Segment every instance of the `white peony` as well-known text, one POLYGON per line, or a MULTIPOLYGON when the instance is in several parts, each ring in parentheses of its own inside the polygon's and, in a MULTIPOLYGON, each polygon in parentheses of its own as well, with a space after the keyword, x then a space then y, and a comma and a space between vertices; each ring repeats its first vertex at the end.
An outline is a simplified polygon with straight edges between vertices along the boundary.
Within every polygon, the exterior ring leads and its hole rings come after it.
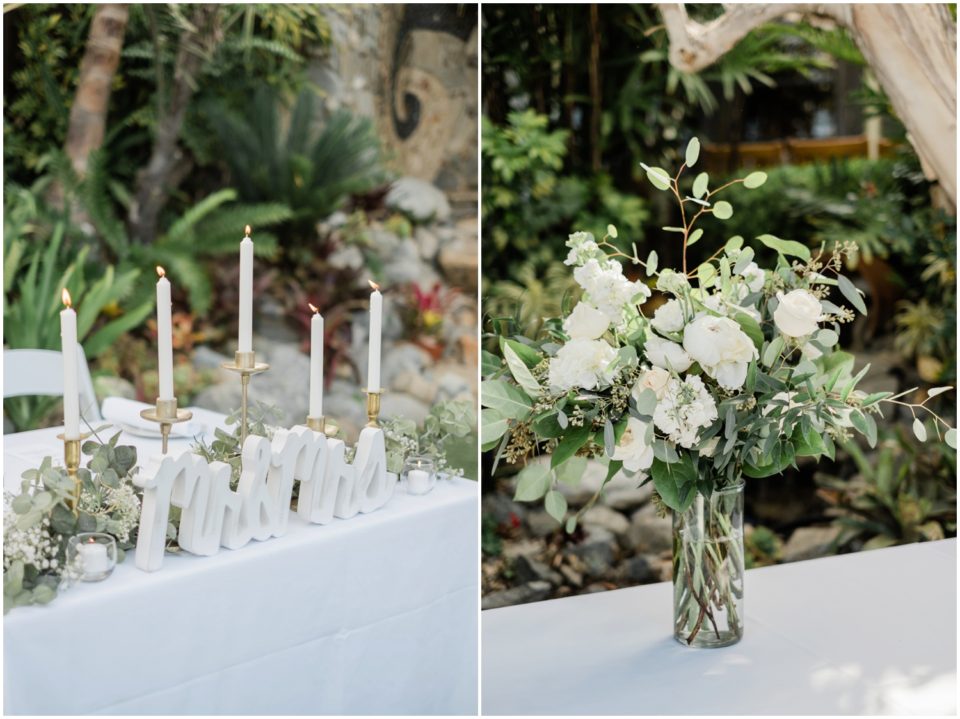
POLYGON ((774 312, 774 320, 777 327, 783 335, 793 338, 798 338, 810 335, 817 330, 819 321, 822 316, 822 310, 820 302, 810 291, 802 289, 795 289, 786 294, 777 291, 778 306, 774 312))
POLYGON ((718 415, 715 401, 698 376, 689 376, 682 380, 674 378, 669 381, 664 397, 658 402, 653 418, 655 426, 672 441, 688 449, 693 447, 699 442, 699 430, 708 426, 717 419, 718 415))
POLYGON ((763 287, 765 280, 765 272, 754 262, 750 262, 739 274, 745 281, 746 285, 751 292, 759 292, 763 287))
POLYGON ((686 351, 679 344, 654 336, 647 337, 643 350, 648 361, 657 367, 678 372, 686 371, 691 365, 693 361, 686 351))
POLYGON ((640 295, 642 299, 648 298, 652 292, 643 283, 628 280, 623 274, 621 263, 614 261, 605 261, 601 262, 596 259, 589 259, 580 267, 574 269, 574 279, 585 290, 587 298, 598 309, 605 314, 611 323, 618 326, 623 324, 624 309, 634 303, 634 297, 640 295))
POLYGON ((651 321, 651 325, 658 331, 662 333, 678 332, 683 329, 685 319, 682 305, 680 301, 674 299, 668 301, 656 310, 651 321))
POLYGON ((632 390, 632 396, 636 401, 645 389, 651 389, 655 394, 659 400, 663 397, 671 376, 670 372, 660 367, 655 366, 646 370, 640 377, 632 390))
POLYGON ((581 301, 576 305, 571 313, 563 322, 564 331, 573 339, 597 340, 607 331, 609 324, 607 316, 587 302, 581 301))
POLYGON ((759 356, 756 347, 736 322, 728 318, 705 316, 697 318, 687 326, 684 332, 683 347, 691 358, 699 363, 703 370, 723 387, 730 390, 740 389, 745 381, 749 362, 759 356))
POLYGON ((612 458, 623 462, 623 467, 632 472, 639 472, 649 469, 652 464, 654 457, 652 446, 646 444, 645 440, 648 430, 649 424, 633 417, 629 417, 627 425, 616 447, 612 458))
POLYGON ((564 345, 550 361, 549 372, 549 383, 554 390, 565 392, 575 387, 590 390, 609 385, 613 377, 612 367, 617 355, 616 350, 607 342, 600 340, 574 339, 564 345))

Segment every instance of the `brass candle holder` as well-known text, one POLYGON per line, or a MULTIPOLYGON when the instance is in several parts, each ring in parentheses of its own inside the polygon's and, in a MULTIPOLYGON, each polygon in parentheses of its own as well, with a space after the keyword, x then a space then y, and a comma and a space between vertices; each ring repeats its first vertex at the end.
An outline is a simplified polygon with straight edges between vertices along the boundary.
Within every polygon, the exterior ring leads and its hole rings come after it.
POLYGON ((374 391, 370 389, 366 390, 367 398, 367 410, 368 422, 366 426, 372 428, 379 428, 379 424, 378 420, 381 406, 381 390, 374 391))
POLYGON ((247 437, 248 395, 248 388, 251 376, 269 370, 269 363, 257 363, 254 351, 244 352, 236 351, 234 363, 225 362, 221 366, 226 370, 238 373, 241 379, 242 394, 241 399, 241 430, 240 443, 242 447, 247 437))
POLYGON ((177 408, 177 398, 166 400, 157 398, 155 407, 142 410, 140 416, 146 420, 159 423, 162 437, 162 454, 167 454, 169 438, 173 424, 192 420, 192 411, 177 408))
POLYGON ((317 417, 307 416, 306 421, 306 426, 313 431, 326 434, 326 421, 325 416, 322 415, 317 417))
POLYGON ((56 437, 64 442, 64 461, 68 476, 74 481, 74 489, 71 501, 71 507, 75 515, 78 511, 81 490, 81 481, 78 475, 81 459, 81 445, 82 441, 90 436, 90 434, 81 434, 78 438, 68 439, 61 433, 56 437))

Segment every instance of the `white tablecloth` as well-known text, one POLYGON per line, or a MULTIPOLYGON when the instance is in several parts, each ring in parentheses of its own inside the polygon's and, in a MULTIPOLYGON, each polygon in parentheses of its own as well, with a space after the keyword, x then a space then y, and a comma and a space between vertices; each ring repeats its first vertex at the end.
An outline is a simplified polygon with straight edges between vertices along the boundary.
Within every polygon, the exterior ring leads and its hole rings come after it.
POLYGON ((482 615, 482 711, 485 715, 576 714, 800 715, 809 714, 956 714, 957 560, 955 538, 748 571, 745 591, 746 631, 741 643, 724 649, 686 649, 671 636, 672 585, 664 583, 486 611, 482 615))
MULTIPOLYGON (((17 608, 4 618, 4 710, 9 714, 474 714, 477 708, 478 486, 469 480, 447 480, 422 498, 398 492, 382 510, 323 526, 306 524, 294 513, 287 535, 208 558, 167 555, 162 570, 151 574, 136 570, 131 556, 104 583, 79 585, 60 596, 49 606, 17 608)), ((5 436, 5 474, 30 464, 30 451, 57 453, 56 429, 5 436)), ((153 442, 125 436, 122 441, 150 450, 153 442)))

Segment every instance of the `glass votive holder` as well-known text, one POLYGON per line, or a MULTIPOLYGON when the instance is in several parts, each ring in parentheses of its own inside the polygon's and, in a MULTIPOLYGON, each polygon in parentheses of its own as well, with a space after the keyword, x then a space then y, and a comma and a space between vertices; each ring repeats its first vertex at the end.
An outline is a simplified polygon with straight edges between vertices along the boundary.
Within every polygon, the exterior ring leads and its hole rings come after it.
POLYGON ((425 456, 411 456, 406 459, 402 472, 402 479, 405 483, 407 494, 422 495, 431 491, 435 484, 437 476, 433 459, 425 456))
POLYGON ((89 532, 78 534, 71 538, 67 546, 67 560, 68 570, 79 580, 89 582, 99 582, 110 576, 116 566, 117 556, 117 547, 113 536, 105 533, 89 532))

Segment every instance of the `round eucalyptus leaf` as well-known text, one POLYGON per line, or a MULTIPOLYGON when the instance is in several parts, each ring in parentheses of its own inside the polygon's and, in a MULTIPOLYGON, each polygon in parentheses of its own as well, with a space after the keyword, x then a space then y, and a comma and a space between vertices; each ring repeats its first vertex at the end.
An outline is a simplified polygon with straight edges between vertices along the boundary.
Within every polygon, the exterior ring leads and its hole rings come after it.
POLYGON ((699 158, 700 148, 700 142, 698 138, 694 137, 688 143, 685 153, 685 164, 689 167, 693 167, 699 158))
POLYGON ((713 206, 713 215, 719 219, 724 220, 731 218, 733 214, 733 207, 729 202, 723 201, 718 201, 713 206))
POLYGON ((699 199, 705 195, 708 189, 709 177, 707 172, 701 172, 696 177, 693 183, 692 190, 694 197, 699 199))
POLYGON ((761 171, 757 171, 749 174, 743 181, 744 186, 748 189, 755 189, 763 185, 767 179, 767 174, 761 171))

